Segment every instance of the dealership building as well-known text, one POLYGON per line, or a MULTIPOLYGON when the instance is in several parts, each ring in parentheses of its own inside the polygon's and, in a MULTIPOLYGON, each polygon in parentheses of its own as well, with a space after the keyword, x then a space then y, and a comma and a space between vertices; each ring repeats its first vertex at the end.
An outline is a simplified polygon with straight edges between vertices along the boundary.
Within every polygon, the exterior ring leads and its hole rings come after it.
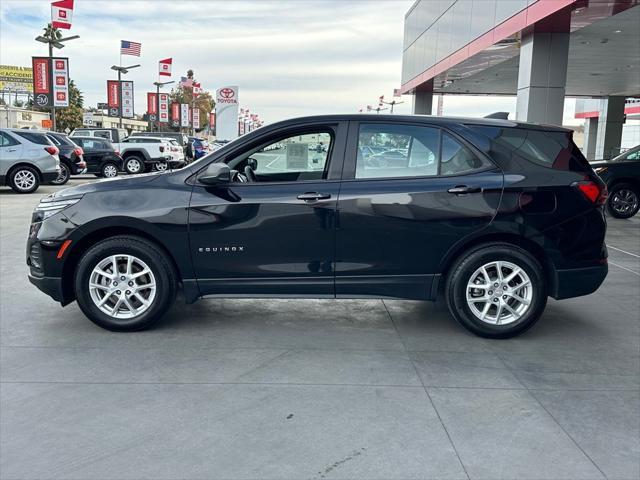
POLYGON ((608 158, 620 152, 624 125, 627 120, 639 117, 636 97, 640 97, 640 0, 417 0, 405 15, 401 93, 413 95, 413 112, 417 114, 432 114, 433 94, 516 95, 516 120, 562 125, 564 97, 578 97, 576 117, 585 119, 584 149, 588 158, 608 158))

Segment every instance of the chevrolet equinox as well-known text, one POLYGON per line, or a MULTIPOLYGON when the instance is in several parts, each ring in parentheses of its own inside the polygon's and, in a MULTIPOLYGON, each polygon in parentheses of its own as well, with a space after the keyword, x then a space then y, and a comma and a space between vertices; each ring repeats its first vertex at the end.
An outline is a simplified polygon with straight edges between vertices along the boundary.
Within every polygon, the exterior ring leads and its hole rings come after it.
POLYGON ((560 299, 590 294, 600 286, 607 274, 606 225, 603 215, 606 188, 574 144, 570 130, 505 120, 410 116, 332 115, 288 120, 255 130, 180 170, 91 183, 62 190, 42 199, 33 214, 26 252, 30 282, 64 306, 76 300, 88 319, 109 330, 130 331, 148 328, 170 308, 181 284, 187 304, 201 297, 388 298, 434 300, 442 291, 452 317, 469 330, 484 337, 503 338, 523 333, 540 318, 549 296, 560 299))

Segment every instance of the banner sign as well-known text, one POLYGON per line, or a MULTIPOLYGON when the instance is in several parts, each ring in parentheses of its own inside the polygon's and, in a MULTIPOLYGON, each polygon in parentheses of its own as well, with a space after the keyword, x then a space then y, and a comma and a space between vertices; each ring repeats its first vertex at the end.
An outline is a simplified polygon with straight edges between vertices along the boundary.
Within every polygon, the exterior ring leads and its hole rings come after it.
POLYGON ((238 110, 239 106, 238 99, 238 86, 227 86, 218 89, 216 92, 216 103, 215 107, 216 121, 216 137, 220 140, 232 140, 237 138, 239 130, 238 117, 238 110))
POLYGON ((64 29, 71 29, 72 16, 74 5, 74 0, 61 0, 59 1, 52 2, 51 7, 51 23, 53 28, 64 29))
POLYGON ((159 106, 158 119, 160 123, 169 123, 169 94, 160 94, 159 99, 159 106))
POLYGON ((51 67, 50 60, 48 57, 32 57, 33 83, 34 101, 40 107, 47 107, 52 105, 51 67))
POLYGON ((127 118, 134 118, 134 89, 132 81, 122 81, 121 84, 122 110, 122 117, 127 118))
POLYGON ((157 97, 156 93, 148 92, 147 95, 147 112, 150 118, 150 120, 155 121, 157 117, 157 97))
POLYGON ((108 116, 111 117, 118 117, 120 111, 119 86, 117 80, 107 80, 107 94, 108 116))
POLYGON ((54 107, 69 107, 69 93, 68 58, 52 58, 53 66, 52 72, 53 80, 52 84, 53 88, 53 102, 54 107))
POLYGON ((181 109, 181 116, 180 114, 181 121, 180 126, 183 127, 189 127, 190 123, 190 118, 189 120, 190 113, 189 104, 182 104, 180 105, 181 109))
POLYGON ((245 124, 244 120, 241 119, 239 122, 239 135, 241 136, 245 134, 245 124))
POLYGON ((170 106, 170 110, 171 110, 170 114, 171 126, 175 127, 179 127, 180 125, 180 104, 177 102, 172 102, 170 106))
POLYGON ((211 130, 215 129, 215 112, 210 112, 209 115, 209 127, 211 130))
POLYGON ((169 59, 160 60, 159 63, 159 76, 171 76, 172 62, 172 58, 167 58, 169 59))
POLYGON ((33 93, 33 68, 29 67, 25 67, 4 65, 0 65, 0 90, 9 90, 16 91, 19 93, 33 93))
POLYGON ((199 108, 194 108, 192 114, 192 124, 194 129, 199 129, 200 127, 200 112, 199 108))

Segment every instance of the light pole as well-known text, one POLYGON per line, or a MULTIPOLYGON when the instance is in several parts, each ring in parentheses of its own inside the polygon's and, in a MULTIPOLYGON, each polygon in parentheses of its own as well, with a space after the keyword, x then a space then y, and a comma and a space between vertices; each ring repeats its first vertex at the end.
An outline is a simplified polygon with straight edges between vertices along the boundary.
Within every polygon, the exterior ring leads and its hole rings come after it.
POLYGON ((394 100, 390 102, 382 101, 383 104, 389 105, 391 106, 390 111, 391 114, 393 114, 393 110, 395 105, 403 104, 405 102, 403 101, 398 101, 394 100))
MULTIPOLYGON (((41 35, 34 39, 39 42, 48 44, 49 62, 49 68, 51 68, 51 64, 53 55, 53 47, 60 49, 64 48, 64 42, 80 38, 79 35, 72 36, 58 39, 48 38, 41 35)), ((51 108, 52 125, 53 131, 56 131, 56 123, 55 108, 52 103, 51 108)))
POLYGON ((155 82, 152 84, 156 86, 156 106, 157 124, 156 122, 157 131, 160 131, 160 98, 159 96, 161 87, 170 84, 175 83, 175 81, 169 81, 167 82, 155 82))
POLYGON ((117 71, 118 75, 119 109, 119 118, 118 127, 122 129, 122 112, 123 108, 122 97, 122 93, 121 74, 127 74, 130 69, 136 68, 141 66, 138 64, 134 65, 125 67, 121 66, 112 66, 111 69, 117 71))

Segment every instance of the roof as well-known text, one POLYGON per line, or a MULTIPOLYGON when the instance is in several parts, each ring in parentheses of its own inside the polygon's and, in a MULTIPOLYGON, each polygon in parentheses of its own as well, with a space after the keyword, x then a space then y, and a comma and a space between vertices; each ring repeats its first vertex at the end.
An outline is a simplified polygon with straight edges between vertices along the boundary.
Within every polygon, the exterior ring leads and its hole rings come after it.
POLYGON ((423 123, 433 125, 461 124, 468 125, 474 125, 493 126, 503 128, 524 128, 538 130, 549 130, 567 132, 571 132, 571 130, 566 128, 553 125, 548 125, 510 120, 470 117, 437 116, 429 115, 402 115, 380 114, 336 114, 334 115, 323 115, 299 117, 285 120, 269 125, 270 127, 277 126, 284 126, 290 124, 304 122, 324 122, 347 121, 372 122, 387 122, 394 123, 398 122, 413 123, 423 123))

